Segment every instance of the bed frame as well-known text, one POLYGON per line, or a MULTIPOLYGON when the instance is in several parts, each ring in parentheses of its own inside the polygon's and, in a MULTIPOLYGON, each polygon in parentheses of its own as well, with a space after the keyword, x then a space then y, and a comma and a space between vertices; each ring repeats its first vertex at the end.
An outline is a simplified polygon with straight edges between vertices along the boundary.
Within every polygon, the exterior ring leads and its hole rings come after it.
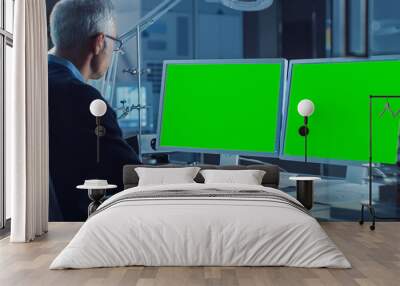
MULTIPOLYGON (((275 165, 255 165, 239 166, 235 165, 229 166, 203 165, 195 165, 203 169, 209 169, 232 170, 246 170, 250 169, 257 170, 262 170, 266 172, 264 176, 262 181, 262 185, 266 187, 279 188, 279 173, 280 175, 279 167, 275 165)), ((183 165, 125 165, 123 169, 123 179, 124 189, 135 187, 138 185, 139 178, 135 170, 136 167, 162 168, 172 168, 183 167, 183 165)), ((195 181, 198 183, 204 183, 204 179, 200 173, 196 176, 195 181)))

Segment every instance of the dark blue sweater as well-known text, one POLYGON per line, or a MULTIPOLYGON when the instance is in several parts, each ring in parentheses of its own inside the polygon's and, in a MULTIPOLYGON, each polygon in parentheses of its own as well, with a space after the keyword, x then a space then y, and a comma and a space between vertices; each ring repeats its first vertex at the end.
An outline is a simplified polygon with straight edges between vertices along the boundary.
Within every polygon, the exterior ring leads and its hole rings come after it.
POLYGON ((96 136, 94 132, 96 126, 95 119, 89 111, 89 104, 96 99, 103 99, 100 93, 94 88, 78 79, 68 67, 56 62, 49 61, 48 69, 49 93, 49 138, 50 176, 55 190, 51 194, 49 214, 50 220, 83 221, 87 218, 87 207, 89 203, 87 192, 83 190, 77 190, 76 186, 84 183, 84 179, 107 179, 110 184, 117 184, 122 190, 122 169, 124 164, 135 164, 139 163, 138 157, 133 150, 122 137, 122 133, 117 121, 116 114, 109 105, 106 113, 101 119, 101 123, 106 129, 106 135, 100 139, 100 165, 96 161, 96 136))

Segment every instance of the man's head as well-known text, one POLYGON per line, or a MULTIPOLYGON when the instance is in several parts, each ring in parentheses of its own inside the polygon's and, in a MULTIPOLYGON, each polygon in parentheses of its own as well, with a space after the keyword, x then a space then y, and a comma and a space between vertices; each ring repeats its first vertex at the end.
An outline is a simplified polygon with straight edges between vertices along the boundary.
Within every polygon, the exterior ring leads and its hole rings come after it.
POLYGON ((111 0, 60 0, 54 7, 50 17, 50 28, 51 38, 57 52, 61 54, 74 55, 74 57, 79 57, 79 61, 88 63, 89 67, 89 78, 94 79, 100 78, 106 71, 109 65, 114 45, 113 40, 109 37, 116 37, 116 30, 111 0))

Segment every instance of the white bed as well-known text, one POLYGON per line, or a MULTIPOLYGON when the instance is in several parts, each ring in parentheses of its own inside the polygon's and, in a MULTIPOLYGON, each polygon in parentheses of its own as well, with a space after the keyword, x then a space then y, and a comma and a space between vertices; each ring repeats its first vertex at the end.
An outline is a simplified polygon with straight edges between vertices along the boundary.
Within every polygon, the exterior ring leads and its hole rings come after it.
POLYGON ((117 194, 105 201, 94 215, 89 218, 69 244, 51 264, 50 269, 108 267, 135 265, 156 266, 277 266, 351 268, 350 263, 331 240, 313 217, 307 214, 295 199, 279 190, 262 186, 231 184, 202 184, 194 183, 169 185, 134 187, 117 194), (175 196, 162 196, 163 194, 175 191, 175 196), (201 196, 191 196, 192 192, 202 194, 201 196), (222 197, 217 194, 228 194, 222 197))

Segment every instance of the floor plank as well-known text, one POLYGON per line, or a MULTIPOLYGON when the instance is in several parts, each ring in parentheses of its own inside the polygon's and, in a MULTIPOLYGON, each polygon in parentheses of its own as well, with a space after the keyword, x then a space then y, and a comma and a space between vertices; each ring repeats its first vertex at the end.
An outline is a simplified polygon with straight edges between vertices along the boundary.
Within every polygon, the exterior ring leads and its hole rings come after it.
POLYGON ((34 285, 64 285, 68 286, 77 285, 89 286, 94 285, 176 286, 186 285, 201 286, 264 286, 271 285, 278 286, 282 285, 317 286, 321 285, 376 286, 383 286, 399 285, 398 273, 400 273, 400 222, 390 222, 378 223, 377 228, 374 232, 370 231, 367 225, 361 226, 353 222, 325 222, 321 224, 331 238, 345 254, 352 264, 353 268, 348 270, 338 269, 313 269, 277 267, 128 267, 75 270, 65 270, 49 271, 48 267, 57 254, 63 249, 80 227, 82 223, 50 223, 49 233, 29 244, 10 244, 8 238, 0 240, 0 286, 34 285))

